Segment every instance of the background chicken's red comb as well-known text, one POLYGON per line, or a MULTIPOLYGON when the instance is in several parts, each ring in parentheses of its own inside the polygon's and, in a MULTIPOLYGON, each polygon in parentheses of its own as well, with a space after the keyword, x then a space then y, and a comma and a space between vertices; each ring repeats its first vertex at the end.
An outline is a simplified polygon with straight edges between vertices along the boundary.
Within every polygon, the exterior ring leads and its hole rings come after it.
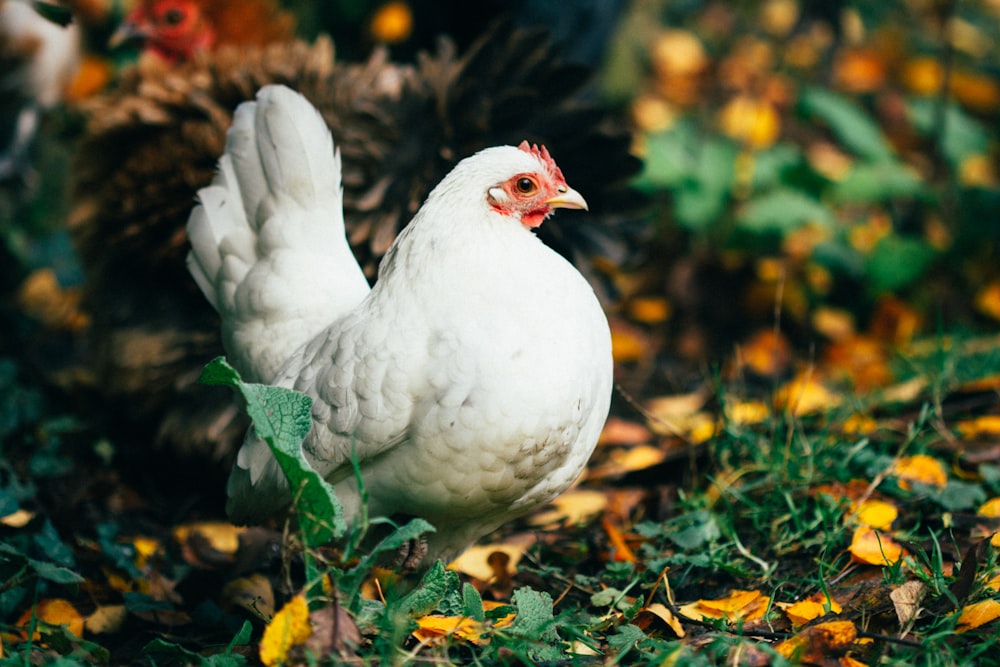
POLYGON ((538 157, 546 166, 553 177, 559 182, 566 183, 561 170, 552 158, 544 145, 540 147, 534 144, 530 144, 526 139, 517 147, 521 150, 538 157))

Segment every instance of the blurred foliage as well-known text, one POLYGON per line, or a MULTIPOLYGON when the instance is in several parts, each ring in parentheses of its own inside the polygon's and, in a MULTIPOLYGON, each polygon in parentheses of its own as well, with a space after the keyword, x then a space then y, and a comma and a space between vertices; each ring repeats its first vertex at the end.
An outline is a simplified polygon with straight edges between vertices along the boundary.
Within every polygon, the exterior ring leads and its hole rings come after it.
MULTIPOLYGON (((619 27, 604 70, 604 92, 630 107, 638 130, 637 150, 647 162, 639 186, 660 202, 653 221, 660 241, 644 273, 627 281, 635 297, 659 296, 693 260, 699 271, 716 274, 709 283, 733 288, 704 298, 704 308, 736 310, 729 344, 754 327, 772 323, 777 302, 785 331, 800 341, 829 337, 816 315, 831 307, 845 310, 855 333, 870 326, 887 298, 904 301, 928 328, 995 326, 996 317, 970 298, 1000 279, 996 262, 1000 232, 1000 183, 997 178, 995 129, 1000 113, 1000 85, 998 81, 1000 8, 995 2, 894 0, 883 3, 769 1, 756 3, 634 1, 619 27)), ((665 327, 680 349, 685 300, 667 290, 675 320, 665 327)))

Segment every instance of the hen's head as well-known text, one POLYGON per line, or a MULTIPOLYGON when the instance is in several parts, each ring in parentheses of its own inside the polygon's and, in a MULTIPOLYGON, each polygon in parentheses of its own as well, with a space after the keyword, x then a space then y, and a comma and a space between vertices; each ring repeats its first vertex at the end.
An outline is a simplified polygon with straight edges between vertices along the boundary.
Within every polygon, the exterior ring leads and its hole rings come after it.
POLYGON ((152 53, 171 63, 191 59, 197 52, 209 50, 215 45, 216 32, 202 5, 194 0, 140 0, 111 38, 112 46, 126 42, 139 42, 152 53))
POLYGON ((530 145, 525 141, 519 147, 501 146, 485 149, 461 162, 443 184, 451 181, 456 187, 465 189, 471 187, 482 196, 488 210, 513 218, 526 227, 537 227, 557 208, 587 209, 586 201, 579 193, 568 186, 561 171, 544 147, 530 145))

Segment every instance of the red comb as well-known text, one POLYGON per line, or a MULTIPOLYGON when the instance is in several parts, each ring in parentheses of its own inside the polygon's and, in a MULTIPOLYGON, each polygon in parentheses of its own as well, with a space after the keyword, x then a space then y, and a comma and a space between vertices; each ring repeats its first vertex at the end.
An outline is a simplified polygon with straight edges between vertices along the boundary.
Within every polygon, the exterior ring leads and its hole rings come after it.
POLYGON ((526 139, 517 148, 536 157, 541 160, 546 167, 551 176, 559 182, 566 183, 561 171, 552 158, 544 145, 540 147, 534 144, 530 144, 526 139))

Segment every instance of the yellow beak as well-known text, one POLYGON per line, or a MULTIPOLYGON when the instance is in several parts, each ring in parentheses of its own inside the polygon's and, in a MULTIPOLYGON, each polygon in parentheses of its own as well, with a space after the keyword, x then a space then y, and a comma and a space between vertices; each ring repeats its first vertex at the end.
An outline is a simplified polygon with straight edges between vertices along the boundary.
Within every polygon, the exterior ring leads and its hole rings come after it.
POLYGON ((564 208, 589 210, 587 203, 581 194, 569 187, 561 187, 558 195, 552 198, 548 199, 545 203, 554 208, 564 208))

